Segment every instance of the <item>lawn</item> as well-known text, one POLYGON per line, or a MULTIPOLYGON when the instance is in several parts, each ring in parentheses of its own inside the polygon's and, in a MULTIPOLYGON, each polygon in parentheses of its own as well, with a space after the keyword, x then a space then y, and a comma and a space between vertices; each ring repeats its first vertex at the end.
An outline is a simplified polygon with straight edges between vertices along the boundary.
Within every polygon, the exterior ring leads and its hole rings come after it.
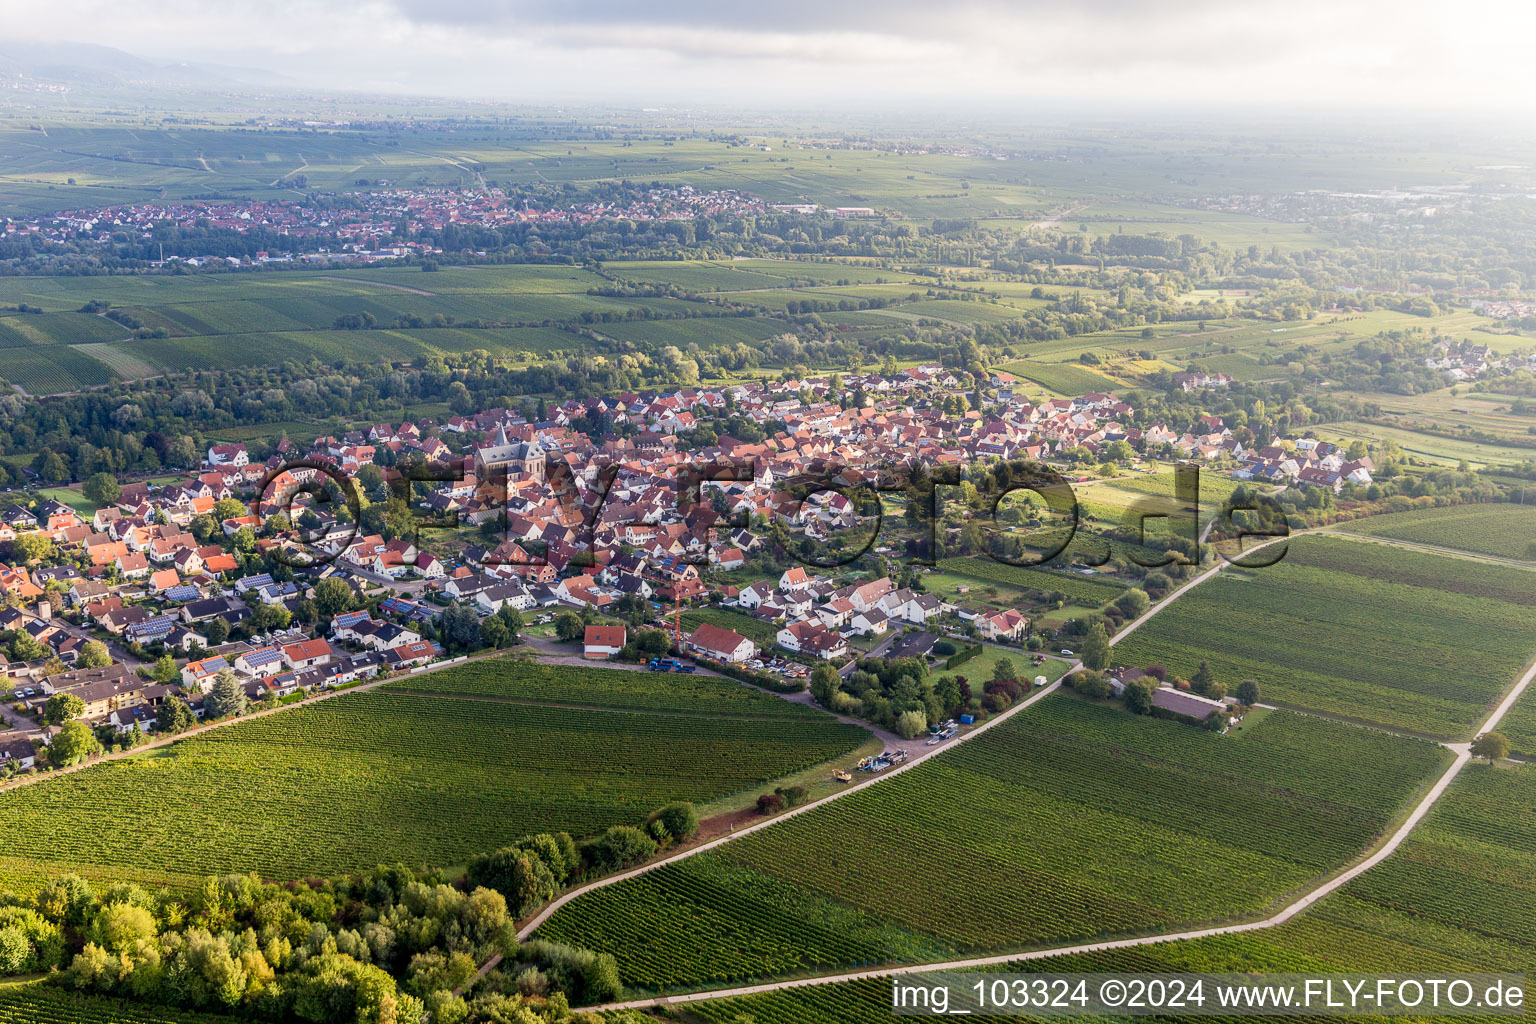
POLYGON ((1017 678, 1031 681, 1037 676, 1043 675, 1050 683, 1064 675, 1070 667, 1069 663, 1058 658, 1048 657, 1042 665, 1036 666, 1032 664, 1034 653, 1026 650, 984 644, 982 652, 952 669, 944 669, 942 660, 934 670, 935 674, 951 674, 967 677, 976 692, 980 691, 981 686, 992 679, 999 661, 1006 659, 1013 664, 1017 678))
POLYGON ((1386 831, 1416 792, 1449 761, 1449 753, 1431 744, 1294 714, 1272 714, 1241 740, 1056 694, 995 729, 896 778, 713 851, 584 896, 553 915, 538 935, 615 951, 626 985, 649 991, 701 986, 879 962, 921 960, 1150 931, 1258 913, 1352 858, 1386 831))
POLYGON ((558 670, 498 658, 409 679, 410 690, 438 689, 442 695, 381 690, 343 695, 212 732, 138 757, 96 766, 0 794, 0 888, 30 889, 49 873, 73 870, 94 878, 123 878, 185 890, 210 873, 254 871, 276 880, 360 869, 396 860, 415 865, 454 865, 525 834, 557 828, 586 836, 614 824, 638 824, 653 807, 674 799, 707 802, 837 757, 865 742, 865 731, 724 680, 673 677, 600 669, 558 670))

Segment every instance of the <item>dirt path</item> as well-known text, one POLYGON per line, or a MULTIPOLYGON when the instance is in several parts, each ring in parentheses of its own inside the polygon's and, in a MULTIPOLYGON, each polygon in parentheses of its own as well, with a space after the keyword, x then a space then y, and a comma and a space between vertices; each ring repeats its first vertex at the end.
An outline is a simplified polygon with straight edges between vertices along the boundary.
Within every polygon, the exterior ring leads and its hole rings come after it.
MULTIPOLYGON (((1372 868, 1394 853, 1436 804, 1471 758, 1469 744, 1446 744, 1457 756, 1390 837, 1369 855, 1300 896, 1278 912, 1262 920, 1169 933, 934 963, 918 964, 806 978, 675 996, 627 1001, 586 1008, 592 1010, 640 1009, 665 1005, 759 994, 779 990, 919 973, 994 966, 1095 951, 1120 949, 1268 929, 1286 922, 1372 868)), ((1536 662, 1532 663, 1477 731, 1481 733, 1494 728, 1536 678, 1536 662)))
MULTIPOLYGON (((585 1009, 592 1010, 636 1009, 750 995, 793 988, 929 972, 993 966, 1094 951, 1128 948, 1190 939, 1268 929, 1286 922, 1372 868, 1394 853, 1436 804, 1472 757, 1467 743, 1445 743, 1456 757, 1392 834, 1374 850, 1343 871, 1328 878, 1269 917, 1260 920, 1199 929, 942 962, 843 973, 680 995, 619 1002, 585 1009)), ((1475 731, 1474 736, 1495 728, 1536 678, 1535 659, 1475 731)), ((1219 559, 1218 563, 1171 593, 1167 598, 1120 631, 1111 643, 1125 637, 1184 593, 1220 572, 1228 563, 1219 559)), ((1058 682, 1019 705, 1020 709, 1058 688, 1058 682)), ((1289 538, 1277 538, 1247 549, 1251 552, 1289 538)), ((736 835, 718 839, 714 845, 728 841, 736 835)), ((872 779, 857 788, 873 784, 879 779, 872 779)), ((550 916, 545 912, 536 923, 550 916)))
MULTIPOLYGON (((665 865, 675 863, 798 816, 904 773, 932 757, 981 735, 1059 688, 1057 681, 1017 703, 1013 708, 946 742, 931 747, 914 741, 895 740, 909 749, 909 759, 903 764, 829 795, 723 836, 627 871, 605 877, 570 890, 548 905, 518 930, 519 941, 526 940, 535 930, 564 905, 585 894, 650 872, 665 865)), ((656 1005, 653 999, 636 1005, 656 1005)), ((856 723, 868 728, 868 723, 856 723)))

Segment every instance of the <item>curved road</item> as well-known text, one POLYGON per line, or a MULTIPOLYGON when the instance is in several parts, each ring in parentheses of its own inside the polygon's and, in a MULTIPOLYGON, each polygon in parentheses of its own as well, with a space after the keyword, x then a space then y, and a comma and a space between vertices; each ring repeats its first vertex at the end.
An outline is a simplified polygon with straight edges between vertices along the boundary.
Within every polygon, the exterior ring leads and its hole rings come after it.
MULTIPOLYGON (((994 966, 1086 952, 1125 948, 1267 929, 1284 923, 1392 855, 1433 807, 1471 758, 1469 744, 1444 744, 1457 756, 1395 832, 1375 851, 1346 870, 1316 886, 1273 915, 1261 920, 1222 926, 935 963, 915 964, 679 995, 621 1002, 583 1009, 587 1011, 642 1008, 758 994, 778 990, 927 972, 994 966)), ((1480 734, 1496 726, 1536 677, 1535 661, 1477 730, 1480 734)))
MULTIPOLYGON (((780 990, 926 972, 993 966, 1085 952, 1126 948, 1271 928, 1284 923, 1392 855, 1431 810, 1472 757, 1467 743, 1446 743, 1456 757, 1399 826, 1378 848, 1340 873, 1326 879, 1268 918, 1235 924, 934 963, 915 964, 819 976, 672 996, 641 999, 583 1008, 588 1011, 636 1009, 757 994, 780 990)), ((814 803, 650 865, 589 884, 560 898, 518 932, 521 941, 561 906, 584 893, 709 849, 880 781, 913 766, 911 762, 901 768, 814 803)), ((1229 563, 1219 558, 1215 565, 1191 579, 1116 634, 1111 644, 1125 638, 1180 596, 1219 573, 1229 563)), ((1536 659, 1473 733, 1477 735, 1496 727, 1536 677, 1536 659)), ((953 742, 964 742, 1057 689, 1059 682, 1036 693, 1013 708, 953 742)), ((1307 530, 1254 545, 1246 554, 1293 537, 1307 530)))
MULTIPOLYGON (((518 930, 518 940, 523 941, 560 908, 584 894, 645 874, 662 866, 680 861, 801 814, 901 774, 930 757, 973 739, 1059 688, 1059 680, 1020 701, 1006 712, 988 719, 980 725, 942 744, 921 748, 904 764, 820 799, 757 823, 752 826, 624 872, 599 879, 571 890, 556 899, 518 930)), ((1180 596, 1216 574, 1229 563, 1218 559, 1215 565, 1171 592, 1161 601, 1121 629, 1110 641, 1112 645, 1130 634, 1180 596)), ((1289 538, 1276 538, 1248 549, 1248 553, 1289 538)), ((1081 660, 1074 658, 1066 675, 1081 668, 1081 660)), ((655 1001, 643 1001, 640 1005, 653 1005, 655 1001)), ((867 729, 870 723, 859 722, 867 729)))

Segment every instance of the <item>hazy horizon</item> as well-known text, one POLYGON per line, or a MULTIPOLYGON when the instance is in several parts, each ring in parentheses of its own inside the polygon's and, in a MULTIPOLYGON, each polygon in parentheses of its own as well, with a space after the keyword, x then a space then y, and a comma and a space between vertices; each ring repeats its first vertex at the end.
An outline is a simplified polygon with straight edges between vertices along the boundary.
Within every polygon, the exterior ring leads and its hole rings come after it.
POLYGON ((1459 6, 1454 21, 1427 5, 1330 4, 1315 0, 1238 7, 1201 0, 1180 3, 1096 0, 1070 11, 1035 3, 964 2, 940 12, 908 3, 721 5, 675 0, 639 13, 609 0, 567 5, 541 2, 490 4, 456 0, 377 0, 361 4, 278 0, 257 10, 186 0, 151 4, 140 0, 64 0, 47 6, 6 3, 10 47, 24 49, 30 40, 110 46, 159 63, 207 63, 264 70, 293 87, 514 103, 596 102, 639 107, 695 104, 928 111, 961 101, 971 110, 1048 115, 1044 105, 1100 111, 1242 107, 1315 114, 1333 107, 1476 117, 1529 108, 1536 93, 1536 71, 1521 52, 1536 21, 1536 9, 1502 0, 1479 0, 1459 6))

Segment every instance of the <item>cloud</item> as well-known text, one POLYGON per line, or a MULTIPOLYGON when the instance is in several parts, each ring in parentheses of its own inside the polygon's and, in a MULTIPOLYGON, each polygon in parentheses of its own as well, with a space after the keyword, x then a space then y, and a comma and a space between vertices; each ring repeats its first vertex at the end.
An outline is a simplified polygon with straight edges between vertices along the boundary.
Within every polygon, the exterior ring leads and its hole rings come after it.
POLYGON ((1453 19, 1426 2, 1273 0, 1236 4, 1214 0, 1016 0, 965 0, 941 6, 909 0, 783 0, 777 3, 574 0, 271 0, 259 5, 232 5, 216 0, 51 0, 46 5, 0 0, 11 34, 105 44, 166 60, 209 60, 268 67, 315 86, 534 101, 582 98, 622 103, 881 104, 963 101, 978 106, 1058 102, 1300 105, 1472 109, 1529 105, 1536 94, 1536 72, 1523 50, 1536 24, 1536 7, 1517 0, 1462 0, 1453 19))

